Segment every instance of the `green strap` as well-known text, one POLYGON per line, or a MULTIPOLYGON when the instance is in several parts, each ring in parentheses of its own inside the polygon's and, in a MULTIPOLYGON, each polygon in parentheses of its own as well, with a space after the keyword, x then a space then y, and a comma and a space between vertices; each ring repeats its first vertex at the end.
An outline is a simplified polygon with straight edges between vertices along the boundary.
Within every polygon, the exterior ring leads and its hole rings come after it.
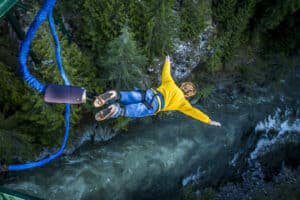
POLYGON ((17 2, 19 0, 2 0, 0 3, 0 18, 6 14, 17 2))

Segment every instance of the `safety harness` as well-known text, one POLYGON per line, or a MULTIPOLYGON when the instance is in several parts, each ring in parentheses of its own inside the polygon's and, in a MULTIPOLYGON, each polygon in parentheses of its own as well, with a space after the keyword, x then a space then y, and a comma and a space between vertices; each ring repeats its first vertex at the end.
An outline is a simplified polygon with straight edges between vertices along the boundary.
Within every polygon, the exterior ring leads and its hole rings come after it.
POLYGON ((153 91, 154 95, 151 101, 152 102, 155 96, 156 100, 157 98, 158 104, 158 108, 156 112, 154 113, 155 115, 160 111, 162 110, 164 106, 164 102, 163 95, 159 92, 156 90, 152 88, 150 89, 153 91))
POLYGON ((141 102, 149 109, 153 108, 152 107, 152 103, 155 97, 157 100, 158 104, 158 108, 155 112, 154 115, 155 115, 160 111, 162 110, 164 106, 164 102, 163 95, 159 92, 156 90, 152 88, 150 88, 151 90, 154 94, 151 100, 150 101, 146 101, 146 91, 148 90, 140 90, 142 89, 135 90, 141 93, 142 97, 142 98, 141 102))

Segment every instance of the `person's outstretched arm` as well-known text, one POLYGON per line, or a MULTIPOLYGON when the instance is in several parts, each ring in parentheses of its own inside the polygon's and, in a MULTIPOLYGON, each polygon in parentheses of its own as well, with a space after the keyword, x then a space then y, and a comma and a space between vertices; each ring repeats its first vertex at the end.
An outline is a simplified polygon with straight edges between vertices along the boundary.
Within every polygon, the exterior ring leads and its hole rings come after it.
POLYGON ((206 123, 215 126, 221 126, 221 124, 219 122, 211 120, 207 115, 198 109, 193 107, 188 103, 182 107, 179 111, 191 117, 204 123, 206 123))
POLYGON ((166 82, 173 81, 173 79, 171 75, 171 71, 170 60, 169 56, 166 56, 164 65, 162 71, 162 83, 166 82))

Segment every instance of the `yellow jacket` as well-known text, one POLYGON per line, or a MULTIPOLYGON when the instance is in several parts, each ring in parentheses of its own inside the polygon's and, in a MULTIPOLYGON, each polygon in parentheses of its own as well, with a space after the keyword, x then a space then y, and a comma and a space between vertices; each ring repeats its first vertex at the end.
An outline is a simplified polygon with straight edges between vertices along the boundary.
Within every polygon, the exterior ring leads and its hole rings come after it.
POLYGON ((201 111, 198 109, 194 108, 184 96, 184 95, 182 91, 176 84, 173 79, 171 75, 170 68, 170 62, 168 61, 167 60, 164 64, 162 72, 162 82, 160 86, 156 89, 163 95, 164 99, 164 108, 160 111, 167 111, 176 110, 181 112, 204 123, 208 123, 211 121, 209 117, 201 111))

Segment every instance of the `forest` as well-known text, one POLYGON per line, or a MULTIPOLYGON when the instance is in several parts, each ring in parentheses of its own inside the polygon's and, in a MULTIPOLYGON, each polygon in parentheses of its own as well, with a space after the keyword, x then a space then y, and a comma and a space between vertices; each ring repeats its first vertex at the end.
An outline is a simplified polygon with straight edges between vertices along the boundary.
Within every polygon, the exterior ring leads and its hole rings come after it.
MULTIPOLYGON (((155 66, 162 62, 166 55, 174 55, 177 41, 188 42, 196 46, 199 42, 199 35, 208 27, 214 27, 208 41, 207 50, 211 52, 192 73, 194 79, 199 83, 204 79, 210 83, 207 87, 213 86, 213 81, 208 78, 214 75, 237 74, 246 81, 263 83, 276 80, 286 71, 293 61, 293 56, 299 51, 300 39, 300 0, 150 0, 103 1, 99 0, 61 0, 56 3, 54 16, 61 43, 63 65, 73 85, 83 86, 92 92, 100 93, 108 89, 127 90, 137 86, 144 88, 151 87, 158 84, 157 79, 158 75, 149 71, 149 66, 155 66)), ((0 19, 0 68, 1 72, 0 87, 0 157, 7 155, 7 160, 23 161, 34 158, 45 147, 59 146, 63 137, 61 133, 64 126, 64 106, 44 103, 42 97, 25 84, 20 74, 18 63, 19 46, 42 1, 22 0, 17 3, 7 14, 0 19)), ((56 65, 54 55, 54 46, 47 22, 39 30, 31 47, 30 58, 30 70, 38 79, 45 83, 62 83, 56 65)), ((95 111, 89 104, 77 106, 72 106, 70 144, 78 131, 82 129, 86 124, 93 123, 95 111)), ((115 120, 110 120, 103 125, 119 129, 126 129, 126 124, 131 123, 127 120, 122 118, 115 120)), ((205 97, 209 95, 209 90, 204 85, 200 94, 205 97)))

